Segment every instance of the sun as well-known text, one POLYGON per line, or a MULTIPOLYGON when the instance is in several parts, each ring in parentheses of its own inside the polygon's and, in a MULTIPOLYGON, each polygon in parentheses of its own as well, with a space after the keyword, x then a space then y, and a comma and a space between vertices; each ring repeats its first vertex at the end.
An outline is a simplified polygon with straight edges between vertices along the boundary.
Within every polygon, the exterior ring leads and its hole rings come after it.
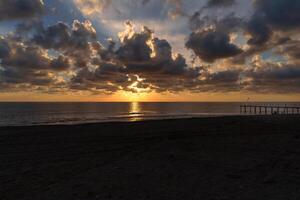
POLYGON ((138 102, 147 101, 148 99, 149 94, 145 92, 127 92, 123 91, 121 95, 125 98, 123 99, 126 99, 126 101, 133 102, 138 102))

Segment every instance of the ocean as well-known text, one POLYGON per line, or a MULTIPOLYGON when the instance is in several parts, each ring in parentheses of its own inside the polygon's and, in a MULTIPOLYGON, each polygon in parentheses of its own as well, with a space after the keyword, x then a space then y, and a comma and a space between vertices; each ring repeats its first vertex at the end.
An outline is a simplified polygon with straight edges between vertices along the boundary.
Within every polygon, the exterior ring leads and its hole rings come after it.
MULTIPOLYGON (((134 121, 158 119, 191 118, 196 117, 212 117, 217 116, 240 115, 240 105, 243 103, 145 103, 133 102, 131 103, 0 103, 0 126, 19 126, 42 125, 75 124, 120 121, 134 121)), ((252 103, 250 104, 269 105, 300 105, 300 103, 252 103)))

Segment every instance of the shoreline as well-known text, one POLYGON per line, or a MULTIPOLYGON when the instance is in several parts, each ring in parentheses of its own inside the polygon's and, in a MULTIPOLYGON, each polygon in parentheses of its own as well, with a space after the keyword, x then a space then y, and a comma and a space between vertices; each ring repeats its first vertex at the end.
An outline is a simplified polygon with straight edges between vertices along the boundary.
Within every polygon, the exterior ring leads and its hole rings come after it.
POLYGON ((267 115, 235 114, 226 115, 210 114, 212 115, 207 114, 203 114, 203 116, 193 116, 181 117, 159 118, 148 118, 133 120, 108 120, 98 121, 84 122, 56 123, 44 123, 38 124, 18 125, 14 125, 0 126, 0 130, 3 129, 33 127, 43 127, 76 126, 94 125, 109 124, 135 124, 140 123, 155 122, 163 121, 184 120, 197 120, 206 119, 217 118, 215 119, 222 118, 241 118, 239 119, 248 118, 258 118, 262 119, 275 118, 295 118, 300 117, 300 115, 295 114, 293 115, 267 115))
POLYGON ((33 123, 28 123, 12 125, 0 125, 0 129, 2 126, 3 128, 8 127, 20 127, 41 126, 62 126, 66 125, 68 126, 79 125, 92 124, 113 123, 130 123, 139 122, 152 121, 171 120, 192 119, 212 118, 225 117, 250 116, 252 115, 239 114, 235 113, 229 114, 217 113, 215 114, 205 113, 203 114, 187 114, 175 115, 169 114, 161 115, 157 115, 135 116, 116 116, 108 117, 101 119, 89 120, 83 121, 77 120, 71 120, 71 119, 63 121, 57 122, 33 123))

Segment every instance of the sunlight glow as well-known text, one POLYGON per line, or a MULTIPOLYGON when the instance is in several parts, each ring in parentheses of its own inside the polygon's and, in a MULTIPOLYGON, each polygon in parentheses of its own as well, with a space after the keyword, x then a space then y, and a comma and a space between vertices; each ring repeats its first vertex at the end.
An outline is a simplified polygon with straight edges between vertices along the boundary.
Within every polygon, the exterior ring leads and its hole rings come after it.
POLYGON ((130 111, 129 111, 131 119, 130 117, 130 121, 137 121, 143 118, 140 117, 142 117, 140 104, 139 102, 131 102, 130 107, 130 111))
POLYGON ((148 98, 148 94, 146 93, 140 93, 126 92, 122 92, 122 95, 125 100, 126 98, 126 101, 133 102, 137 102, 146 101, 148 100, 147 96, 148 98))
POLYGON ((133 37, 135 33, 134 29, 134 25, 129 21, 126 21, 125 24, 125 31, 121 32, 118 33, 118 36, 121 42, 123 42, 127 39, 129 39, 133 37))

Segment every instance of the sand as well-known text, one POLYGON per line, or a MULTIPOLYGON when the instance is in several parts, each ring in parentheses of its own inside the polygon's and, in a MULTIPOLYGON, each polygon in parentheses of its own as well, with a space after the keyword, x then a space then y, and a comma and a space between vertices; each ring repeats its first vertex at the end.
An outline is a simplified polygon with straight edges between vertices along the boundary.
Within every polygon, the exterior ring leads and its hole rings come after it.
POLYGON ((129 123, 112 123, 60 126, 7 127, 0 129, 0 200, 74 200, 115 199, 141 200, 145 199, 166 200, 170 199, 225 200, 233 200, 237 199, 248 200, 300 200, 300 116, 251 116, 249 117, 228 117, 153 121, 129 123))

